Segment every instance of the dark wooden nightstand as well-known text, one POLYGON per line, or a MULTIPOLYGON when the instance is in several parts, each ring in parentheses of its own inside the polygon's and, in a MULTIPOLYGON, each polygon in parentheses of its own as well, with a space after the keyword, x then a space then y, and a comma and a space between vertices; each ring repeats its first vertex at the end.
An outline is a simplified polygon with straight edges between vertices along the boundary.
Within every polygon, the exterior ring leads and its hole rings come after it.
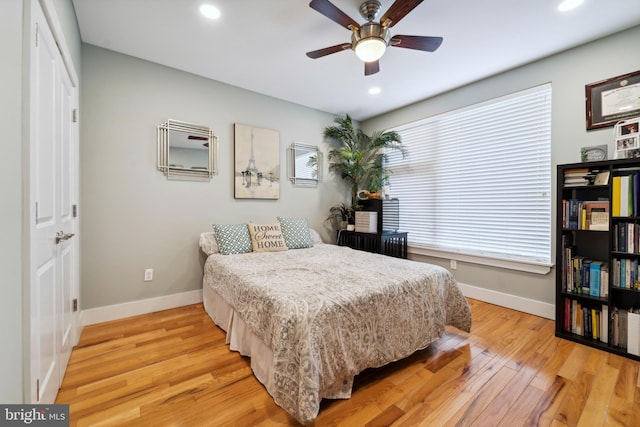
POLYGON ((356 249, 406 259, 407 257, 407 232, 394 232, 372 233, 366 233, 353 231, 342 230, 338 231, 337 244, 341 246, 347 246, 356 249))

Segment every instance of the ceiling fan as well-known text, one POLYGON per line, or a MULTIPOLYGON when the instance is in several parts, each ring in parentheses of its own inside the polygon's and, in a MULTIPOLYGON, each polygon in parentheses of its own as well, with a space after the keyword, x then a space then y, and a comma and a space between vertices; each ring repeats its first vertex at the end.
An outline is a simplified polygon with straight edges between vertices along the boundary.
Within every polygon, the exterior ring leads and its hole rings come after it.
POLYGON ((354 50, 359 58, 365 62, 365 75, 370 75, 379 72, 379 60, 385 52, 387 46, 391 46, 432 52, 438 49, 443 41, 443 37, 434 37, 399 35, 391 36, 389 30, 424 0, 396 0, 377 23, 375 20, 381 6, 380 2, 376 0, 366 0, 360 7, 360 13, 368 21, 364 24, 360 25, 334 5, 328 0, 312 0, 309 5, 313 9, 342 26, 352 31, 351 43, 345 43, 309 52, 305 55, 313 59, 350 49, 354 50))

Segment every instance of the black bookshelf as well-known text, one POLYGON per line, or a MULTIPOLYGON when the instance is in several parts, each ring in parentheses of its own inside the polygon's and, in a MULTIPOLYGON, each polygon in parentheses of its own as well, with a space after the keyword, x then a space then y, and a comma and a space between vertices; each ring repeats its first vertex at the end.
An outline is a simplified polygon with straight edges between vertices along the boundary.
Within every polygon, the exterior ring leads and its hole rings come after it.
POLYGON ((636 360, 640 360, 640 356, 628 352, 629 335, 620 336, 628 326, 628 311, 640 308, 640 288, 640 277, 633 280, 640 258, 640 214, 640 158, 557 165, 556 262, 556 313, 555 332, 556 336, 636 360), (614 205, 620 206, 620 192, 615 188, 620 186, 621 180, 627 180, 630 212, 618 212, 614 205), (607 207, 606 229, 591 222, 591 217, 602 219, 603 202, 607 207), (632 230, 629 235, 634 236, 635 242, 629 241, 629 249, 620 245, 630 238, 621 234, 625 230, 632 230), (594 178, 599 172, 601 178, 608 174, 606 182, 596 182, 594 178), (596 290, 596 283, 600 289, 608 289, 607 294, 596 290), (634 186, 633 179, 636 174, 638 185, 634 186), (621 263, 631 267, 622 268, 621 263), (601 271, 609 271, 604 276, 601 271))
POLYGON ((407 248, 407 232, 395 232, 369 233, 341 230, 338 233, 337 244, 341 246, 347 246, 353 249, 361 250, 406 259, 408 255, 407 248))

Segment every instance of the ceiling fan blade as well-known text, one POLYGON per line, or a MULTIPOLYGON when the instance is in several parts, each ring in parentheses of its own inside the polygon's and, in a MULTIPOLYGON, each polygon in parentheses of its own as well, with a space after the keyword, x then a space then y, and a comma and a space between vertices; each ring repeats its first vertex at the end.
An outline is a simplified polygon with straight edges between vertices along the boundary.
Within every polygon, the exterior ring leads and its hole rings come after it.
POLYGON ((351 48, 351 44, 348 43, 344 44, 336 45, 329 47, 309 52, 305 54, 310 58, 315 59, 331 54, 346 50, 351 48))
POLYGON ((205 137, 193 135, 189 135, 188 138, 190 140, 201 140, 205 141, 208 140, 208 137, 205 137))
POLYGON ((394 35, 389 44, 390 46, 399 47, 418 50, 432 52, 438 49, 443 41, 443 37, 416 36, 400 35, 394 35))
POLYGON ((356 30, 359 28, 359 24, 351 18, 330 2, 327 0, 312 0, 309 4, 310 7, 330 19, 342 26, 350 30, 356 30))
POLYGON ((396 24, 402 19, 417 6, 424 0, 396 0, 380 19, 380 23, 388 28, 392 27, 396 24), (385 22, 390 21, 387 23, 385 22))
POLYGON ((373 61, 371 62, 365 62, 365 76, 371 75, 376 73, 379 72, 379 61, 373 61))

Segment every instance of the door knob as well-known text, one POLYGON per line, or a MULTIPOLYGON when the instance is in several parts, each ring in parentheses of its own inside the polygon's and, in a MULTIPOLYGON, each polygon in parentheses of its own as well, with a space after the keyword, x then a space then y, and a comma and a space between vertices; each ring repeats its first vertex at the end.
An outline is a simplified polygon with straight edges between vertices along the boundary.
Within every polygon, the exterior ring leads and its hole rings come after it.
POLYGON ((62 231, 58 231, 56 234, 55 239, 55 243, 58 244, 62 241, 63 241, 67 240, 71 238, 76 234, 72 233, 68 233, 66 234, 62 231))

